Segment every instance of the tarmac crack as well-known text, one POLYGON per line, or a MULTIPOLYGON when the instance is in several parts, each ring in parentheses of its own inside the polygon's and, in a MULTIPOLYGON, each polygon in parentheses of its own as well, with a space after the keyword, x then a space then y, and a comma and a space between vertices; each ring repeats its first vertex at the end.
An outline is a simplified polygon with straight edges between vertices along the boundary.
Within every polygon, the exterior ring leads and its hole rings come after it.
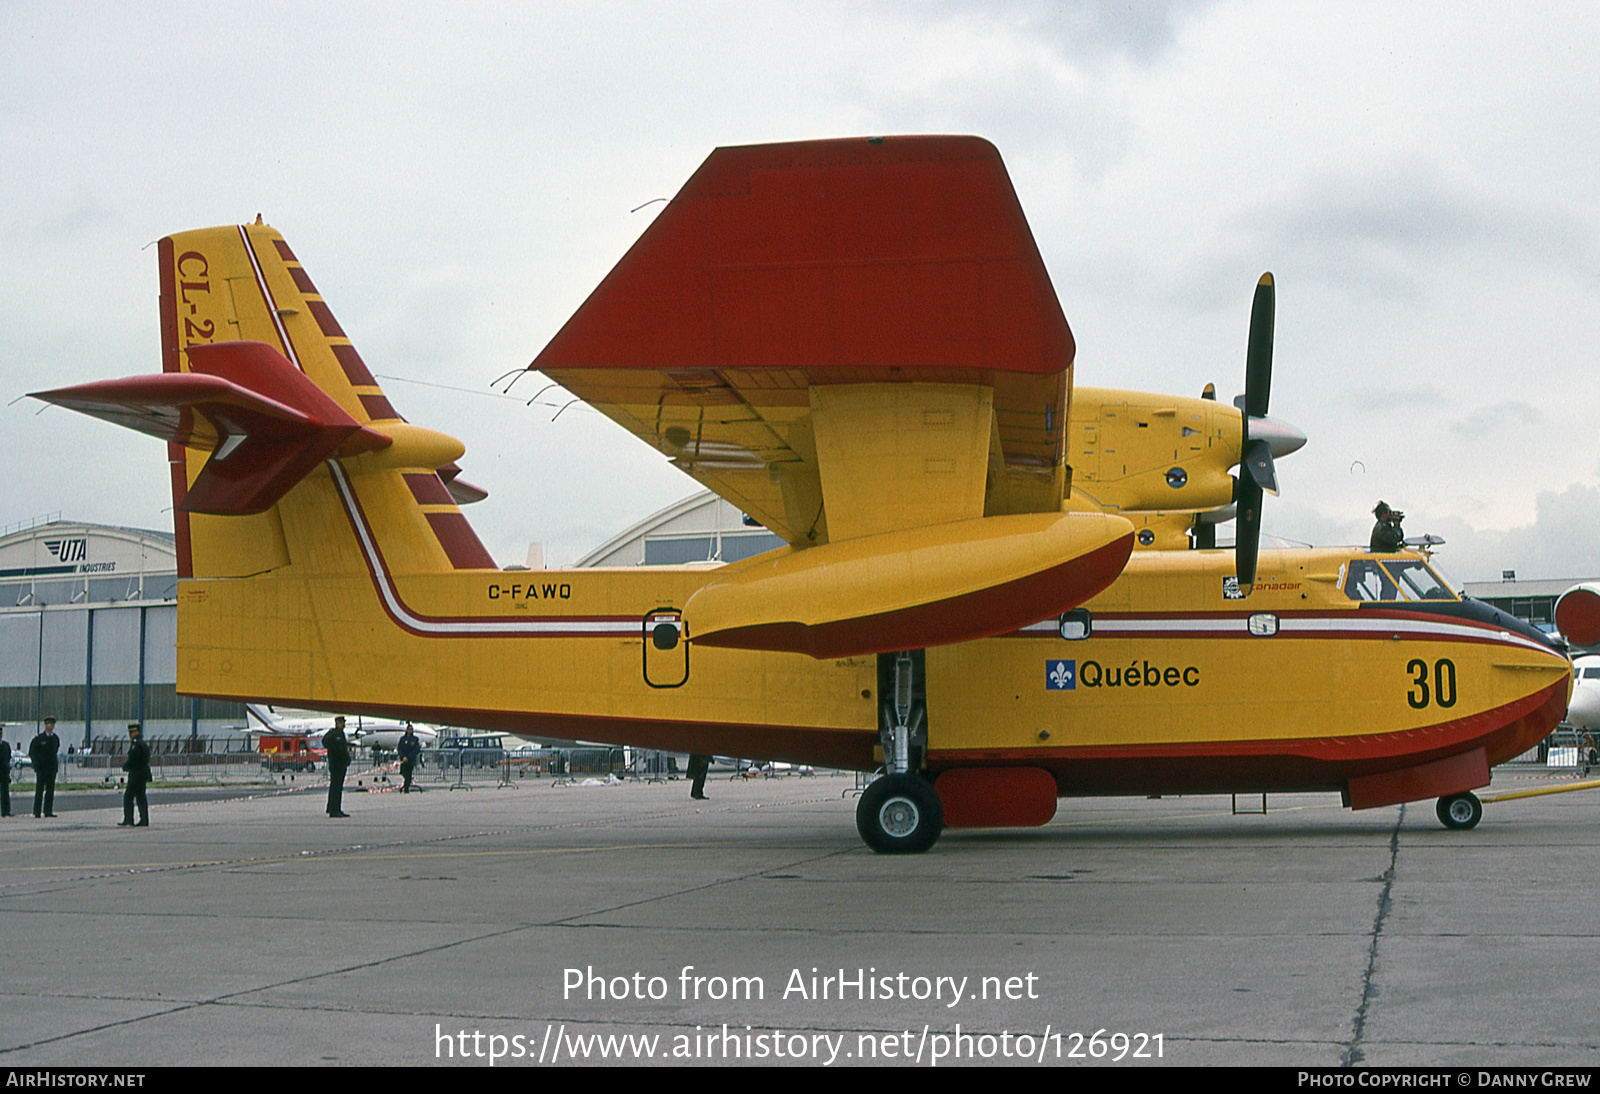
POLYGON ((1356 1012, 1351 1038, 1341 1055, 1340 1066, 1350 1067, 1361 1063, 1365 1057, 1361 1045, 1371 1005, 1376 993, 1373 981, 1380 941, 1384 926, 1392 907, 1392 891, 1396 873, 1400 831, 1404 821, 1406 805, 1402 803, 1389 840, 1390 863, 1381 877, 1383 884, 1379 896, 1368 951, 1367 962, 1361 980, 1361 999, 1356 1012))

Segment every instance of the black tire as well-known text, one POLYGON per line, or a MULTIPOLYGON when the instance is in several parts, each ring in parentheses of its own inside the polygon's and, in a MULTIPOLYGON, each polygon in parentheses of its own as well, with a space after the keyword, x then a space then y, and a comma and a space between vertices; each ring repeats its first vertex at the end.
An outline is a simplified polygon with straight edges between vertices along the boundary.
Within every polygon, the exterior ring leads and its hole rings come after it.
POLYGON ((938 840, 944 826, 942 804, 934 788, 925 780, 916 775, 885 775, 867 787, 859 799, 856 813, 858 830, 864 842, 876 852, 887 854, 912 854, 925 852, 938 840))
POLYGON ((1474 794, 1469 792, 1448 797, 1442 797, 1437 801, 1436 812, 1439 820, 1447 829, 1470 830, 1478 824, 1482 817, 1482 804, 1474 794))

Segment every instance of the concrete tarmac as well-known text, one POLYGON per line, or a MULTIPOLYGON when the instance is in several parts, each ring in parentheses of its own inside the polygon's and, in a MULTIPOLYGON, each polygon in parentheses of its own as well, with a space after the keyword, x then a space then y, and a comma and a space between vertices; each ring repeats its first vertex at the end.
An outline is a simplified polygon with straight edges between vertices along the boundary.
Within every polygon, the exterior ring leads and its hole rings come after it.
MULTIPOLYGON (((690 802, 686 783, 557 788, 533 779, 512 788, 345 795, 350 820, 327 820, 318 790, 238 800, 165 804, 155 791, 150 829, 119 829, 113 804, 42 821, 23 815, 0 823, 0 1064, 25 1065, 304 1064, 489 1065, 627 1062, 905 1064, 1008 1063, 1158 1065, 1600 1065, 1595 924, 1600 886, 1591 856, 1600 821, 1596 791, 1488 805, 1475 832, 1444 831, 1428 803, 1351 814, 1331 795, 1271 796, 1266 816, 1232 816, 1228 797, 1062 801, 1057 819, 1038 831, 948 832, 929 855, 875 856, 856 837, 850 776, 709 782, 709 802, 690 802)), ((1499 769, 1495 791, 1553 781, 1540 770, 1499 769)))

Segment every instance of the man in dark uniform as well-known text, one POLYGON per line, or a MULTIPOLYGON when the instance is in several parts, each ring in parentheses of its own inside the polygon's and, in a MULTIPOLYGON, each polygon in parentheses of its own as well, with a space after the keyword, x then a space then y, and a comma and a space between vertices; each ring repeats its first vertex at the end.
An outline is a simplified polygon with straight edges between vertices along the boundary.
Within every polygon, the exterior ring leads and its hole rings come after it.
POLYGON ((130 743, 128 758, 121 767, 127 774, 127 782, 123 800, 124 818, 118 826, 135 826, 134 807, 137 802, 139 816, 137 826, 148 826, 148 805, 146 795, 146 786, 152 779, 149 761, 149 749, 142 739, 142 729, 138 723, 128 724, 130 743))
POLYGON ((408 721, 404 735, 398 741, 397 750, 400 760, 400 769, 403 779, 402 793, 409 793, 411 788, 415 763, 421 751, 421 743, 412 726, 408 721))
POLYGON ((10 744, 4 740, 3 730, 0 730, 0 817, 11 817, 11 810, 9 786, 11 777, 10 769, 12 753, 10 744))
POLYGON ((323 736, 323 745, 326 751, 329 782, 327 809, 328 816, 332 818, 346 818, 348 814, 342 811, 342 794, 344 778, 350 762, 349 745, 344 733, 345 717, 336 715, 334 727, 323 736))
POLYGON ((1373 553, 1392 553, 1400 551, 1404 544, 1404 533, 1400 525, 1404 518, 1404 513, 1390 508, 1386 502, 1380 501, 1373 511, 1377 521, 1373 529, 1368 550, 1373 553))
POLYGON ((695 800, 707 800, 704 790, 704 786, 711 757, 705 754, 691 754, 688 762, 687 775, 692 781, 691 798, 695 800))
POLYGON ((29 756, 35 773, 34 817, 54 817, 53 800, 58 764, 60 740, 55 733, 55 717, 46 717, 43 731, 34 737, 29 746, 29 756))

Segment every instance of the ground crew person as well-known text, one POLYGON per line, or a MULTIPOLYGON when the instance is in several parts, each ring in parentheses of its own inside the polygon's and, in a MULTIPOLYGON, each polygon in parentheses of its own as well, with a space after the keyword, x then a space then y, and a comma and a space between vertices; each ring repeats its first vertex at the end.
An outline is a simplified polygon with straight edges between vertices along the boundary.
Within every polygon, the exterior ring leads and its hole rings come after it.
POLYGON ((9 789, 11 774, 10 769, 12 753, 10 744, 4 740, 3 730, 0 730, 0 817, 7 817, 11 816, 10 794, 9 789))
POLYGON ((688 776, 692 781, 691 798, 697 800, 707 800, 704 791, 704 785, 711 759, 710 755, 702 754, 690 754, 687 771, 688 776))
POLYGON ((329 782, 327 809, 328 816, 334 818, 349 817, 342 809, 342 794, 344 778, 350 762, 350 750, 344 733, 345 717, 336 715, 334 727, 323 736, 323 744, 326 751, 329 782))
POLYGON ((404 735, 398 741, 397 751, 400 758, 400 769, 403 779, 402 793, 409 793, 411 788, 415 763, 421 751, 421 743, 412 726, 408 721, 404 735))
POLYGON ((36 735, 30 743, 29 756, 35 775, 34 817, 55 817, 53 810, 53 800, 58 767, 60 740, 55 733, 55 717, 45 717, 43 731, 36 735))
POLYGON ((120 826, 148 826, 148 805, 146 795, 146 786, 152 779, 149 748, 142 739, 142 729, 138 723, 129 723, 128 728, 130 743, 128 758, 121 767, 127 774, 127 782, 123 800, 124 816, 120 826), (138 806, 139 819, 136 825, 134 819, 134 806, 138 806))

